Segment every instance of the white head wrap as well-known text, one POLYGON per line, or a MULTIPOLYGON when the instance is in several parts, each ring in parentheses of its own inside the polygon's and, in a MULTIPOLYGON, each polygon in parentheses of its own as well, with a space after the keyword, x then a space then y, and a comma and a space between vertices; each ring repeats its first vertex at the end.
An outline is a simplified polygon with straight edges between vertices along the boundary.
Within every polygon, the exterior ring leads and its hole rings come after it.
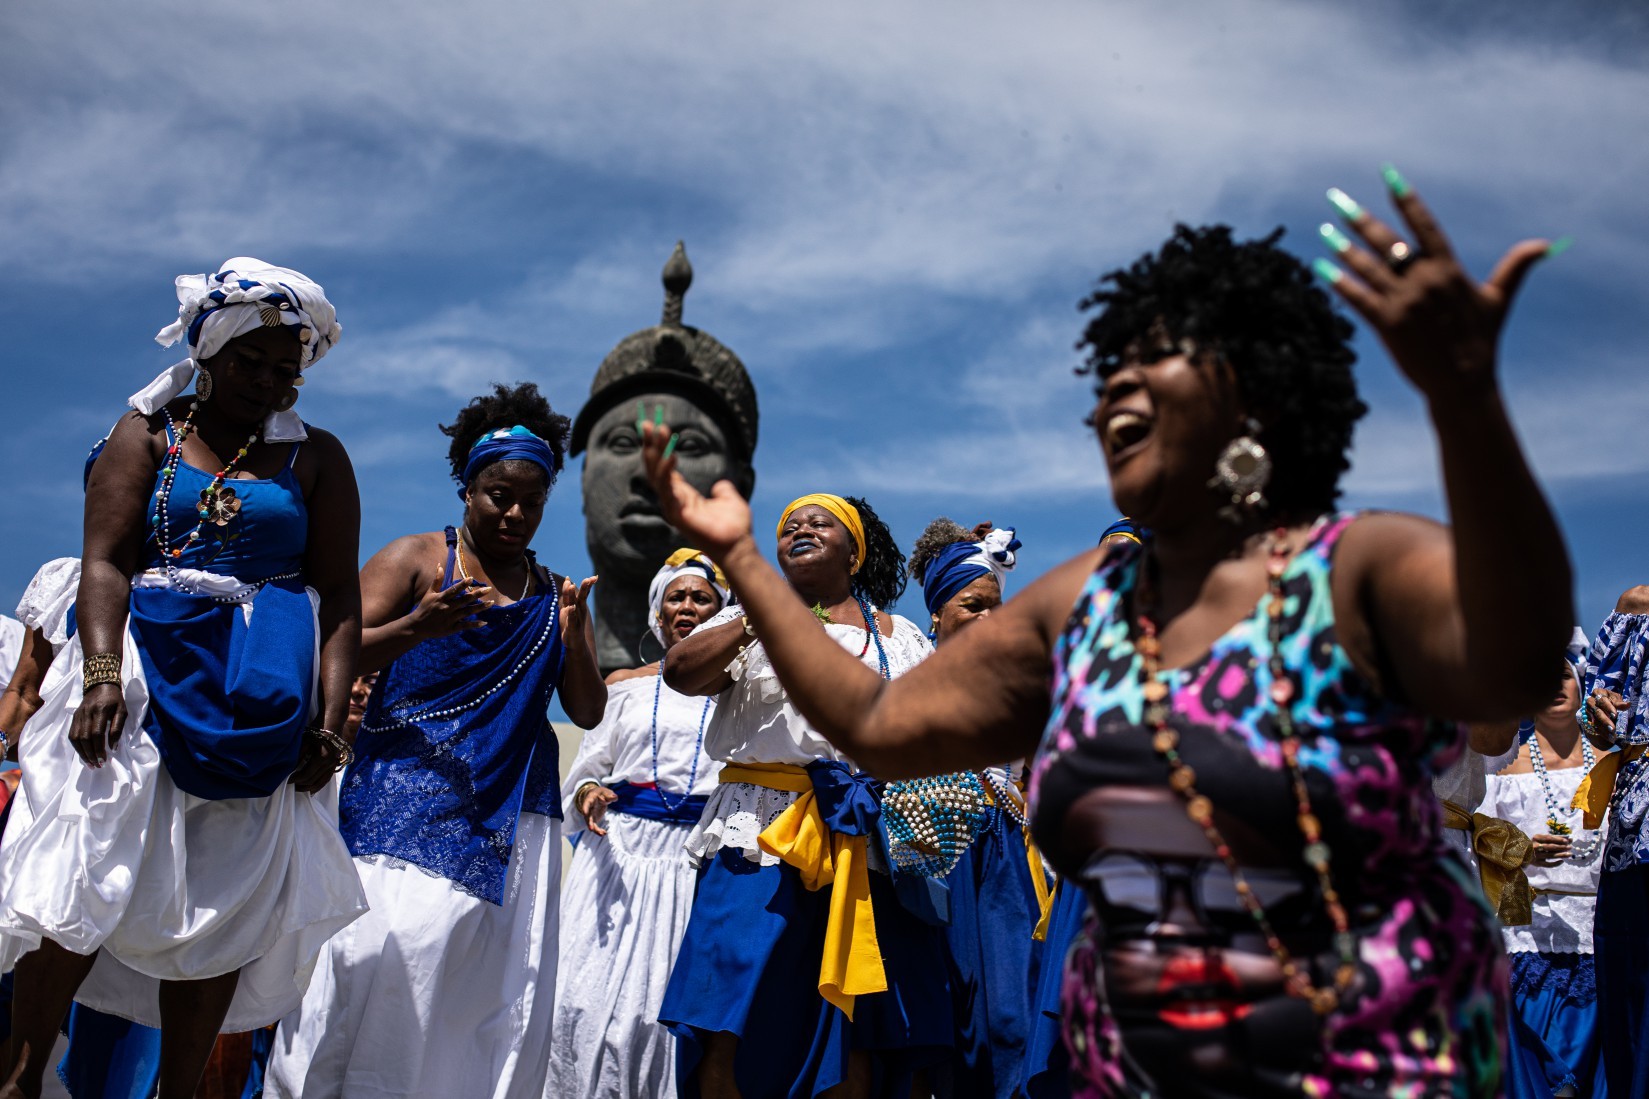
POLYGON ((730 598, 730 593, 720 569, 706 556, 697 550, 681 549, 672 554, 650 583, 648 596, 649 606, 649 627, 661 645, 667 645, 665 629, 661 618, 664 597, 672 581, 683 573, 691 573, 706 579, 720 599, 722 608, 726 606, 730 598))
MULTIPOLYGON (((199 368, 200 361, 213 357, 231 340, 260 327, 295 326, 302 347, 300 371, 320 360, 342 334, 334 312, 321 287, 300 273, 249 257, 228 259, 215 274, 183 275, 175 280, 179 303, 178 320, 158 332, 155 340, 165 348, 185 338, 190 356, 166 369, 148 385, 128 398, 129 406, 149 416, 184 391, 199 368)), ((264 424, 263 439, 270 442, 299 441, 308 438, 300 416, 293 410, 271 412, 264 424)))

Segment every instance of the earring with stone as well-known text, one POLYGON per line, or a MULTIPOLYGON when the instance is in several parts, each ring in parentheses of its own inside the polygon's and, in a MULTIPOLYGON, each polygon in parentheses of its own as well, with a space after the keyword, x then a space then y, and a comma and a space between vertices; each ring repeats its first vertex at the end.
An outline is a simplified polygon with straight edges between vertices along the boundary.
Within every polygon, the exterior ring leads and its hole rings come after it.
POLYGON ((1229 501, 1220 509, 1220 517, 1235 524, 1241 524, 1268 505, 1264 493, 1273 473, 1273 461, 1257 437, 1262 429, 1258 421, 1251 418, 1246 421, 1244 433, 1229 442, 1216 461, 1216 472, 1206 486, 1229 501))

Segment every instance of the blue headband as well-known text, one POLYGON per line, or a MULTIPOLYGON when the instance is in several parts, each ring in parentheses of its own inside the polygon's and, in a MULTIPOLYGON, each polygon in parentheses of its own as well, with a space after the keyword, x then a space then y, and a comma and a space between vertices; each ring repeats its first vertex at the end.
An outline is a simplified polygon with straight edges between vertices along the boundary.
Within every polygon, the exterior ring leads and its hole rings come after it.
POLYGON ((954 543, 941 549, 924 569, 922 583, 925 603, 930 614, 937 614, 956 595, 974 581, 985 575, 994 575, 1005 592, 1004 573, 1015 565, 1015 553, 1022 545, 1010 527, 991 531, 981 543, 971 541, 954 543))
POLYGON ((471 448, 463 472, 459 496, 464 497, 469 486, 482 469, 497 462, 513 460, 528 461, 538 465, 545 470, 548 481, 553 485, 559 464, 555 454, 547 442, 523 426, 517 425, 509 428, 495 430, 482 436, 471 448))

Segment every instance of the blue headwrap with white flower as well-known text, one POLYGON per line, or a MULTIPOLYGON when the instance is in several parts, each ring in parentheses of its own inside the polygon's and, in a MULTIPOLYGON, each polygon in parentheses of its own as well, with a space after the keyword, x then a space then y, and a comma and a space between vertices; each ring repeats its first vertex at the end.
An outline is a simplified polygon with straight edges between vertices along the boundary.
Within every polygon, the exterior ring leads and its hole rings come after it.
POLYGON ((922 582, 925 603, 930 614, 937 614, 947 603, 972 582, 985 575, 994 575, 1005 595, 1005 574, 1016 565, 1016 552, 1021 546, 1013 528, 991 530, 979 542, 957 542, 939 550, 923 571, 922 582))
MULTIPOLYGON (((178 319, 161 330, 154 339, 164 348, 184 339, 190 356, 166 369, 147 386, 130 397, 127 404, 148 416, 185 391, 202 362, 215 356, 229 341, 261 327, 291 327, 301 343, 300 371, 319 361, 342 335, 335 311, 319 285, 300 273, 249 257, 237 257, 227 260, 215 274, 182 275, 174 281, 179 302, 178 319)), ((271 412, 264 423, 263 439, 270 442, 299 441, 308 438, 301 417, 291 409, 271 412)))
POLYGON ((500 461, 516 460, 532 462, 545 470, 548 483, 553 486, 561 464, 554 451, 546 441, 521 424, 488 432, 481 436, 470 449, 462 475, 458 495, 463 498, 474 479, 485 467, 500 461))

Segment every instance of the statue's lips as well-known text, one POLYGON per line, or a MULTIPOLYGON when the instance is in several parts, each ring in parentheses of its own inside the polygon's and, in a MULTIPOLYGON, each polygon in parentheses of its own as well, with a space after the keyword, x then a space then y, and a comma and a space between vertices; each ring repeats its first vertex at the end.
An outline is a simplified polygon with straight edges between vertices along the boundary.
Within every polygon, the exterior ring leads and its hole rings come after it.
POLYGON ((628 531, 649 532, 671 530, 670 526, 657 511, 648 508, 631 506, 624 509, 621 513, 618 520, 620 527, 628 531))

